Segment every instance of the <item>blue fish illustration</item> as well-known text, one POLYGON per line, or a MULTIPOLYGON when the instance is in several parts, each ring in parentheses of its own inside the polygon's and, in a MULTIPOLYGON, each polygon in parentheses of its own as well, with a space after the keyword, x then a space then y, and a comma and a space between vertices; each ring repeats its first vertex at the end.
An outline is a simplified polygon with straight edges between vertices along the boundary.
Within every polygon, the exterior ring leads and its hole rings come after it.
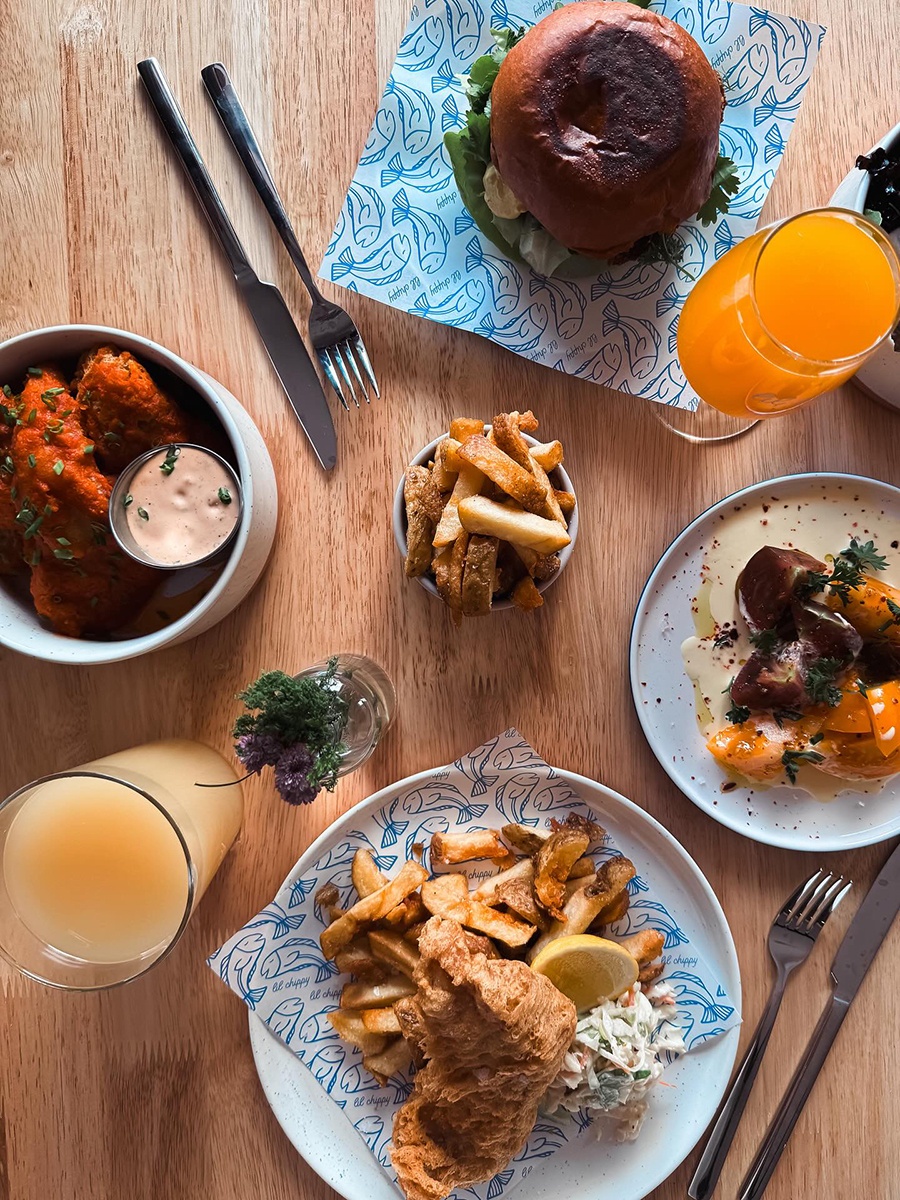
POLYGON ((482 817, 487 809, 487 805, 482 803, 474 803, 453 785, 437 782, 423 784, 406 795, 402 799, 402 810, 410 816, 422 813, 432 814, 447 813, 453 816, 455 824, 460 825, 469 823, 482 817))
MULTIPOLYGON (((496 737, 485 742, 482 746, 459 759, 454 762, 454 767, 472 782, 472 796, 482 796, 497 782, 498 775, 486 775, 487 768, 492 764, 492 759, 500 739, 496 737)), ((467 252, 472 250, 472 242, 467 247, 467 252)))
POLYGON ((574 282, 553 279, 536 275, 532 275, 528 293, 533 296, 539 291, 546 291, 548 299, 559 336, 565 340, 570 340, 580 333, 583 326, 587 301, 582 289, 574 282))
MULTIPOLYGON (((674 406, 686 392, 690 394, 686 380, 677 361, 669 361, 660 373, 642 387, 642 393, 655 401, 674 406)), ((692 405, 695 409, 697 402, 694 398, 692 405)), ((669 350, 674 354, 674 348, 669 350)))
POLYGON ((607 294, 636 301, 642 300, 656 290, 666 272, 666 265, 661 263, 635 263, 625 268, 612 267, 602 272, 591 287, 591 299, 595 302, 607 294))
POLYGON ((403 1089, 406 1085, 401 1082, 402 1077, 395 1075, 389 1079, 386 1089, 382 1089, 377 1081, 357 1062, 350 1062, 340 1074, 340 1086, 343 1092, 355 1095, 361 1095, 371 1091, 384 1095, 386 1090, 390 1092, 392 1101, 396 1103, 403 1099, 403 1089))
POLYGON ((534 23, 534 10, 530 9, 528 15, 511 10, 505 0, 493 0, 491 7, 491 22, 492 28, 530 28, 534 23))
POLYGON ((655 306, 657 318, 661 318, 671 311, 679 311, 688 293, 686 289, 680 290, 675 282, 671 282, 663 289, 662 295, 657 298, 655 306))
POLYGON ((485 313, 477 329, 491 340, 520 354, 536 348, 548 324, 549 316, 546 306, 536 303, 530 305, 503 325, 497 325, 490 312, 485 313))
POLYGON ((386 187, 398 182, 426 193, 445 190, 453 182, 453 175, 445 156, 443 142, 441 141, 417 161, 409 165, 405 163, 399 153, 392 156, 387 167, 381 171, 381 186, 386 187))
POLYGON ((679 232, 683 246, 683 254, 679 269, 670 266, 669 270, 679 278, 690 277, 697 279, 704 269, 709 246, 707 238, 698 225, 689 224, 681 227, 679 232))
POLYGON ((531 772, 520 772, 497 788, 496 802, 499 809, 510 822, 525 824, 544 823, 539 818, 557 812, 561 815, 568 810, 584 808, 581 803, 564 783, 547 781, 542 775, 531 772), (538 819, 525 820, 535 810, 539 815, 538 819))
POLYGON ((269 1016, 266 1023, 271 1030, 287 1044, 291 1043, 304 1009, 304 1000, 298 996, 294 996, 279 1003, 269 1016))
POLYGON ((422 71, 432 67, 443 45, 445 28, 444 24, 433 15, 428 15, 417 25, 406 33, 401 42, 397 56, 397 63, 410 71, 422 71))
POLYGON ((349 219, 353 239, 357 246, 365 248, 377 240, 384 224, 385 206, 378 192, 370 186, 353 181, 349 188, 343 209, 349 219))
POLYGON ((767 73, 770 60, 770 52, 764 44, 754 42, 735 64, 723 73, 723 80, 727 103, 733 108, 755 98, 767 73))
POLYGON ((476 0, 444 0, 444 6, 449 27, 453 53, 466 62, 475 55, 478 49, 483 17, 482 9, 476 0))
POLYGON ((812 30, 806 23, 752 6, 748 32, 752 37, 764 29, 768 32, 775 57, 777 76, 780 82, 789 85, 795 82, 803 72, 808 60, 812 39, 812 30))
POLYGON ((780 128, 777 124, 773 123, 766 132, 764 139, 764 159, 766 163, 779 159, 784 152, 786 144, 780 128))
POLYGON ((628 357, 631 374, 638 379, 645 378, 657 364, 660 345, 660 335, 652 323, 641 318, 625 316, 620 313, 614 301, 610 300, 603 310, 602 336, 611 337, 616 334, 620 336, 628 357))
POLYGON ((397 112, 392 108, 380 106, 377 112, 365 144, 359 165, 370 165, 381 161, 391 146, 397 130, 398 122, 397 112))
POLYGON ((480 270, 484 271, 486 281, 493 298, 493 307, 499 314, 504 315, 513 311, 517 305, 521 294, 523 283, 521 274, 509 259, 487 253, 479 237, 475 235, 466 245, 466 271, 470 274, 480 270))
POLYGON ((253 988, 252 979, 261 956, 265 949, 266 940, 262 934, 252 933, 240 936, 218 963, 220 978, 240 994, 250 1008, 254 1009, 266 993, 268 989, 264 986, 253 988))
POLYGON ((678 1006, 683 1008, 692 1007, 700 1011, 700 1021, 702 1025, 709 1025, 718 1022, 727 1022, 735 1012, 732 1006, 720 1003, 718 998, 713 996, 704 982, 699 976, 683 971, 677 971, 666 975, 666 979, 676 992, 678 1006))
POLYGON ((758 148, 753 136, 744 128, 726 124, 720 128, 720 152, 729 157, 734 161, 741 179, 742 187, 747 178, 753 171, 758 152, 758 148))
POLYGON ((805 85, 805 81, 801 81, 789 94, 782 98, 778 96, 773 85, 767 88, 753 112, 753 123, 756 128, 772 118, 777 118, 788 123, 792 123, 800 109, 802 95, 805 85))
POLYGON ((311 894, 318 885, 318 881, 314 878, 301 878, 292 882, 290 886, 288 908, 294 908, 301 904, 307 895, 311 894))
POLYGON ((485 299, 485 285, 477 280, 469 280, 457 290, 441 300, 432 301, 423 293, 417 297, 410 312, 455 327, 469 327, 474 320, 485 299))
POLYGON ((521 1162, 548 1157, 561 1148, 569 1139, 562 1128, 556 1123, 545 1121, 538 1121, 535 1125, 524 1148, 514 1161, 521 1162))
POLYGON ((630 906, 625 918, 628 932, 635 933, 647 928, 656 929, 664 935, 664 948, 670 951, 688 943, 688 938, 665 907, 656 901, 641 900, 630 906))
POLYGON ((337 967, 323 957, 318 941, 308 938, 288 938, 268 954, 261 964, 260 973, 263 978, 271 979, 297 971, 315 971, 315 983, 322 983, 330 977, 339 973, 337 967))
POLYGON ((580 1108, 570 1115, 576 1126, 579 1133, 583 1132, 589 1128, 594 1122, 594 1114, 589 1110, 585 1108, 580 1108))
POLYGON ((672 319, 669 323, 667 329, 667 341, 668 351, 670 355, 677 355, 677 331, 680 312, 676 312, 672 319))
MULTIPOLYGON (((399 800, 395 798, 388 808, 380 810, 373 818, 374 822, 384 830, 381 841, 382 848, 392 847, 397 844, 399 836, 407 829, 409 822, 396 819, 396 812, 399 800)), ((391 865, 396 860, 392 859, 391 865)))
POLYGON ((424 209, 413 207, 410 203, 405 190, 401 188, 395 193, 392 214, 392 220, 395 226, 405 221, 410 222, 421 268, 428 274, 432 274, 443 267, 447 254, 450 237, 449 230, 440 218, 424 209))
POLYGON ((714 251, 716 259, 721 257, 737 244, 738 240, 727 220, 721 220, 716 228, 714 242, 714 251))
POLYGON ((738 195, 733 199, 729 210, 732 217, 743 217, 754 220, 758 217, 775 177, 775 168, 761 170, 757 175, 744 181, 738 195))
POLYGON ((271 927, 272 935, 280 938, 297 929, 302 925, 306 918, 305 914, 297 914, 289 916, 277 902, 273 902, 268 905, 254 918, 246 924, 245 928, 250 929, 271 927))
POLYGON ((717 1027, 707 1030, 701 1030, 692 1035, 689 1040, 685 1037, 685 1043, 688 1051, 690 1051, 706 1042, 716 1038, 725 1032, 725 1028, 717 1027))
POLYGON ((597 352, 580 364, 573 374, 577 377, 587 379, 603 386, 612 386, 622 367, 623 355, 621 347, 614 344, 607 344, 597 352))
POLYGON ((468 230, 475 228, 475 222, 468 210, 464 210, 455 217, 454 224, 454 231, 458 237, 468 230))
POLYGON ((345 838, 326 851, 317 861, 315 865, 315 870, 320 873, 335 868, 351 864, 360 841, 371 846, 369 839, 366 835, 358 831, 354 831, 352 838, 345 838))
POLYGON ((399 279, 411 258, 412 244, 409 238, 401 234, 394 234, 388 242, 372 251, 367 257, 359 259, 354 258, 349 248, 343 250, 336 261, 331 263, 331 273, 333 281, 339 281, 349 274, 354 274, 374 285, 385 286, 399 279))
POLYGON ((375 1153, 379 1144, 385 1133, 385 1123, 384 1118, 376 1113, 367 1115, 354 1123, 354 1127, 359 1133, 371 1151, 375 1153))
POLYGON ((455 89, 457 85, 457 78, 450 63, 449 59, 444 59, 437 69, 431 80, 431 91, 435 94, 450 89, 455 89))
POLYGON ((388 81, 382 101, 382 108, 391 106, 396 108, 399 122, 399 131, 403 149, 410 155, 420 154, 426 147, 431 139, 434 122, 434 109, 426 94, 399 82, 395 77, 391 76, 388 81))
POLYGON ((514 1170, 508 1169, 494 1175, 490 1180, 486 1196, 486 1200, 494 1200, 501 1195, 506 1187, 512 1179, 514 1175, 514 1170))
POLYGON ((295 1034, 294 1041, 307 1045, 325 1042, 338 1040, 338 1034, 327 1018, 326 1012, 316 1012, 307 1017, 295 1034))
POLYGON ((330 1094, 335 1086, 350 1052, 341 1041, 323 1047, 317 1051, 310 1061, 306 1064, 318 1083, 330 1094))
MULTIPOLYGON (((511 728, 497 738, 491 740, 485 748, 494 766, 502 770, 546 767, 539 755, 522 737, 515 728, 511 728)), ((468 756, 463 760, 459 760, 456 765, 466 773, 462 764, 468 760, 474 760, 474 754, 468 756)))
POLYGON ((644 881, 640 875, 634 875, 626 886, 630 895, 633 896, 649 891, 649 885, 644 881))
POLYGON ((457 129, 461 127, 465 124, 465 120, 459 111, 454 96, 448 95, 444 100, 442 104, 441 127, 445 134, 448 130, 457 129))
POLYGON ((450 828, 450 823, 446 817, 440 814, 436 814, 427 817, 407 835, 405 843, 405 852, 407 859, 412 858, 416 855, 415 847, 422 847, 422 863, 425 868, 431 870, 430 847, 431 839, 434 834, 448 832, 450 828))
POLYGON ((729 23, 731 7, 729 0, 700 0, 701 39, 708 44, 713 44, 725 35, 729 23))

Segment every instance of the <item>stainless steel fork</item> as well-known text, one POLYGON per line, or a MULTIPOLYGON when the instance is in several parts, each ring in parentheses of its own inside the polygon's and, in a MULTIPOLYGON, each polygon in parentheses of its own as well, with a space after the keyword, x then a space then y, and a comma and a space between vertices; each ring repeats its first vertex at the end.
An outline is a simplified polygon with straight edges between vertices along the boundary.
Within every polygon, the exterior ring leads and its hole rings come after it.
POLYGON ((851 887, 851 882, 820 869, 795 890, 775 917, 768 936, 768 949, 776 969, 776 976, 768 1002, 720 1112, 688 1190, 690 1200, 707 1200, 714 1192, 765 1052, 791 973, 806 960, 822 928, 851 887))
POLYGON ((224 65, 216 62, 202 69, 201 77, 231 140, 312 299, 309 321, 309 334, 323 371, 345 410, 349 411, 348 397, 360 408, 359 392, 369 404, 369 389, 362 373, 377 398, 380 394, 370 360, 355 323, 344 309, 324 297, 314 281, 258 142, 224 65))

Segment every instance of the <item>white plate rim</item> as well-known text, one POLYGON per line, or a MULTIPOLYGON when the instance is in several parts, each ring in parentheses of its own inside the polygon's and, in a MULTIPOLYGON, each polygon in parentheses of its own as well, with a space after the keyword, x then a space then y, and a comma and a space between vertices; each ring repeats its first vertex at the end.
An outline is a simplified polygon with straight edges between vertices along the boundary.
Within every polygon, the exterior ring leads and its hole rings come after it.
MULTIPOLYGON (((632 801, 598 781, 561 768, 552 768, 557 775, 568 783, 590 808, 592 791, 600 792, 606 800, 620 806, 664 841, 681 862, 692 882, 699 890, 708 906, 712 925, 721 943, 725 981, 731 996, 738 1004, 742 996, 739 960, 731 931, 721 904, 701 869, 680 842, 654 817, 632 801)), ((311 1168, 345 1200, 372 1200, 363 1176, 353 1187, 347 1177, 334 1170, 331 1159, 320 1152, 315 1141, 302 1144, 279 1110, 280 1098, 264 1057, 274 1049, 279 1050, 295 1064, 296 1058, 251 1010, 247 1015, 254 1063, 266 1100, 286 1137, 311 1168)), ((738 1049, 740 1028, 738 1024, 715 1041, 726 1050, 727 1066, 704 1092, 707 1111, 678 1162, 659 1173, 644 1165, 638 1190, 630 1194, 619 1193, 616 1200, 641 1200, 668 1178, 690 1154, 711 1122, 728 1085, 738 1049)), ((396 793, 433 778, 435 769, 428 769, 389 785, 359 802, 329 825, 298 859, 283 881, 283 886, 318 858, 328 842, 359 817, 363 809, 380 808, 396 793)), ((372 1166, 384 1180, 388 1179, 373 1157, 372 1166)))
POLYGON ((727 812, 709 804, 702 792, 685 788, 660 746, 655 728, 649 720, 639 692, 638 666, 640 617, 647 598, 677 552, 696 530, 701 525, 725 506, 765 489, 805 480, 845 482, 860 484, 886 490, 900 505, 900 488, 885 481, 851 473, 824 471, 813 471, 777 476, 736 490, 710 505, 689 522, 662 552, 639 596, 632 621, 629 649, 629 672, 633 705, 645 739, 660 764, 677 788, 700 809, 720 824, 753 841, 778 848, 818 853, 856 849, 886 841, 900 833, 900 812, 890 824, 879 826, 877 830, 837 837, 821 836, 813 843, 792 837, 789 831, 779 832, 740 823, 727 812))

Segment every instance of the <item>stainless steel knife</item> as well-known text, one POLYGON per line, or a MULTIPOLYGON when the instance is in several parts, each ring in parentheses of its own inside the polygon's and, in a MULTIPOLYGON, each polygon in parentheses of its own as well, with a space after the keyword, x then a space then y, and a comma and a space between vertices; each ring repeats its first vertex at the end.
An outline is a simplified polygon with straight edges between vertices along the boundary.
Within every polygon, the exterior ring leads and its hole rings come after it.
POLYGON ((195 143, 162 69, 154 57, 138 62, 137 69, 163 127, 188 176, 199 201, 228 258, 238 284, 270 358, 295 413, 324 470, 332 470, 338 458, 334 424, 317 371, 281 293, 274 284, 261 281, 253 270, 195 143))
POLYGON ((822 1015, 757 1155, 743 1183, 739 1200, 759 1200, 766 1188, 845 1017, 862 983, 900 908, 900 846, 897 846, 871 887, 851 923, 839 947, 831 968, 832 998, 822 1015))

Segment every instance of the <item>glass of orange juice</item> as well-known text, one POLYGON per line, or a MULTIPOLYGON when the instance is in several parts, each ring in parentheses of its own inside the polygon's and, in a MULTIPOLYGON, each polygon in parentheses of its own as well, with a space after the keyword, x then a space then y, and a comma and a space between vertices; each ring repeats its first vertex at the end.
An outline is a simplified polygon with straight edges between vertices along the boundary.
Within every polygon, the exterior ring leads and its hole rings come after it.
POLYGON ((805 212, 758 231, 717 260, 692 288, 680 316, 677 337, 679 358, 687 380, 703 401, 730 417, 746 421, 784 414, 842 384, 854 374, 896 325, 900 311, 900 262, 886 234, 859 214, 834 207, 805 212))
POLYGON ((46 777, 22 788, 0 805, 0 953, 23 973, 50 986, 78 990, 104 989, 136 978, 166 955, 174 947, 240 828, 243 810, 242 789, 231 766, 214 750, 189 740, 169 740, 144 745, 98 759, 74 770, 46 777))

